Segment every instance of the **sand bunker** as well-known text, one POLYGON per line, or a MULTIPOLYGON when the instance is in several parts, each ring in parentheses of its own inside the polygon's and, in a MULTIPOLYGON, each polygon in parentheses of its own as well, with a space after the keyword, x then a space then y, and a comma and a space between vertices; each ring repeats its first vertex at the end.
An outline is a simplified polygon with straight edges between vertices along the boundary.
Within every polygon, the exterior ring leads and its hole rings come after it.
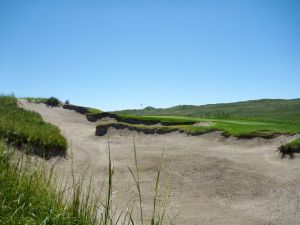
MULTIPOLYGON (((36 104, 23 101, 23 107, 40 113, 45 120, 58 126, 71 144, 71 149, 73 153, 73 162, 75 173, 80 174, 85 170, 85 174, 93 176, 95 187, 99 188, 107 172, 107 141, 110 140, 113 161, 115 166, 114 188, 116 192, 114 200, 124 204, 132 195, 136 196, 136 191, 126 165, 133 165, 132 145, 132 136, 134 134, 139 157, 143 195, 146 210, 150 211, 155 175, 163 147, 167 148, 165 166, 169 168, 164 176, 172 177, 170 209, 174 215, 179 213, 176 224, 193 225, 201 224, 210 225, 242 225, 260 225, 275 224, 294 225, 299 224, 300 218, 300 156, 296 155, 295 160, 281 159, 276 149, 282 142, 288 141, 292 137, 282 136, 268 140, 257 138, 249 140, 239 140, 235 138, 226 138, 215 132, 198 136, 190 136, 179 133, 171 133, 163 135, 146 135, 134 132, 126 132, 120 133, 115 130, 109 131, 107 135, 100 137, 94 135, 96 123, 89 122, 84 116, 73 111, 60 108, 49 108, 42 104, 36 104)), ((56 163, 61 170, 67 174, 70 170, 71 160, 58 158, 56 163)))

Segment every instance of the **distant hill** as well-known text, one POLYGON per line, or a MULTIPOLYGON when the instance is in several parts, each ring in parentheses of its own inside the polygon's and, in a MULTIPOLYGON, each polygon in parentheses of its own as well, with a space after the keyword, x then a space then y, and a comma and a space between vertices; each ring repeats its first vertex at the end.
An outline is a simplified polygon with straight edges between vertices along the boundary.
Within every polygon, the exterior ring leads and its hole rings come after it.
POLYGON ((115 113, 131 115, 143 116, 147 115, 174 116, 181 116, 198 117, 220 119, 228 119, 232 118, 237 119, 262 120, 267 121, 282 121, 296 123, 300 123, 300 98, 296 99, 292 99, 288 100, 280 99, 270 99, 252 100, 232 103, 210 104, 197 106, 193 105, 180 105, 168 108, 155 108, 149 106, 141 110, 128 110, 116 111, 115 113))

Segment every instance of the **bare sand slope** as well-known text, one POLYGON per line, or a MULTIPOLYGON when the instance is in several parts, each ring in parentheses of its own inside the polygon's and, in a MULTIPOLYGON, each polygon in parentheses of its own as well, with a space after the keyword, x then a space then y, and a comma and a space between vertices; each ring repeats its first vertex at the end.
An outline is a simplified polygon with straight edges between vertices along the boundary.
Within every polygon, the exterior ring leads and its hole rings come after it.
MULTIPOLYGON (((150 200, 154 185, 153 181, 163 147, 166 147, 166 166, 172 166, 167 172, 172 180, 171 203, 170 201, 171 214, 179 214, 176 224, 195 225, 227 225, 231 224, 246 225, 268 225, 272 224, 289 225, 300 225, 300 156, 293 160, 285 159, 281 160, 279 154, 275 152, 281 141, 286 141, 293 137, 282 136, 272 140, 264 140, 260 138, 249 140, 237 140, 233 138, 224 138, 216 132, 199 136, 192 137, 177 133, 162 135, 147 135, 111 130, 105 137, 98 137, 94 135, 96 123, 88 122, 84 116, 72 111, 59 108, 49 108, 42 104, 36 104, 22 101, 24 108, 35 111, 41 114, 45 121, 58 125, 72 146, 74 170, 78 174, 84 172, 89 176, 93 176, 95 187, 100 186, 107 170, 107 140, 110 140, 113 161, 115 165, 114 191, 117 191, 114 198, 124 204, 136 192, 126 166, 133 164, 132 136, 135 135, 136 144, 140 161, 142 186, 144 191, 143 197, 146 203, 146 210, 150 207, 150 200)), ((70 170, 70 155, 68 159, 57 159, 58 167, 66 172, 70 170)))

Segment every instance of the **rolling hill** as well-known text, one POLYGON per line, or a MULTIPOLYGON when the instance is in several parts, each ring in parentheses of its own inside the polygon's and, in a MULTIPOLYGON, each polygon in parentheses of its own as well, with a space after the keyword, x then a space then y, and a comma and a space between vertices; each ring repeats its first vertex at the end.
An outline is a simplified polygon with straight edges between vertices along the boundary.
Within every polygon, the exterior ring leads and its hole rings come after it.
POLYGON ((176 116, 199 117, 203 118, 226 119, 243 119, 254 120, 267 121, 280 122, 280 121, 293 123, 300 124, 300 98, 295 99, 286 100, 282 99, 270 99, 252 100, 232 103, 210 104, 197 106, 195 105, 180 105, 168 108, 161 108, 147 107, 141 110, 129 109, 128 110, 116 111, 114 113, 130 115, 143 116, 153 115, 166 116, 176 116))

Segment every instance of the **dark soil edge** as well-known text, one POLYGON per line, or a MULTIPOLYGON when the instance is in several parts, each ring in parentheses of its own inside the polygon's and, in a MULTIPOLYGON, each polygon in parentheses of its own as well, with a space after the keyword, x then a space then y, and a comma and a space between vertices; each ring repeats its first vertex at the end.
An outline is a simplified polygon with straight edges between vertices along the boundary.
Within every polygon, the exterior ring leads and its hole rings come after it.
POLYGON ((135 126, 131 126, 123 123, 110 123, 108 124, 101 124, 96 127, 95 135, 98 136, 104 136, 107 132, 109 128, 114 128, 119 130, 126 129, 127 129, 131 131, 135 131, 140 132, 144 134, 165 134, 175 132, 185 133, 193 136, 200 135, 211 132, 216 131, 213 129, 207 131, 197 132, 190 132, 183 130, 179 128, 173 127, 154 127, 144 128, 135 126))
POLYGON ((78 113, 85 115, 88 113, 88 108, 86 107, 79 106, 68 104, 64 104, 63 107, 65 109, 73 110, 77 112, 78 113))
POLYGON ((133 118, 129 118, 123 117, 119 115, 111 113, 105 112, 101 113, 95 114, 87 114, 86 117, 90 122, 96 122, 96 121, 106 117, 115 119, 116 120, 119 122, 124 123, 132 124, 136 125, 140 124, 145 125, 154 125, 159 124, 167 126, 178 125, 191 125, 195 123, 196 122, 167 122, 153 119, 149 120, 137 119, 133 118))

